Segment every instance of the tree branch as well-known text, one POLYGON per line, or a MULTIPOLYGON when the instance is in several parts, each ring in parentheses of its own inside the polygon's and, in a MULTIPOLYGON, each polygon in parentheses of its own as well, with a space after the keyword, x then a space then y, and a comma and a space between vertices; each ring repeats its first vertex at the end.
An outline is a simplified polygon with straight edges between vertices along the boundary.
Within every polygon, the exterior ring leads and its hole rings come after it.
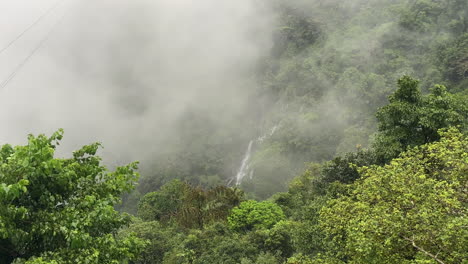
POLYGON ((416 245, 415 241, 412 239, 406 237, 402 237, 406 240, 412 243, 412 246, 421 252, 428 256, 432 258, 436 261, 441 264, 446 264, 443 261, 437 258, 437 255, 431 254, 431 253, 416 245))

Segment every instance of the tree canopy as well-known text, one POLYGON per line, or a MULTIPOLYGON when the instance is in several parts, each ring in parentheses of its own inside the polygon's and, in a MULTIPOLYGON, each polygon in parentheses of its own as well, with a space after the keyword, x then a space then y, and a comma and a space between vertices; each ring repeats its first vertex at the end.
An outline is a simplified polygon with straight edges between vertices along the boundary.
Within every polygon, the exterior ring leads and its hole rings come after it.
POLYGON ((275 225, 276 223, 285 218, 284 214, 281 208, 277 205, 268 201, 258 202, 251 200, 240 203, 239 207, 234 208, 228 218, 229 225, 232 229, 241 231, 242 230, 248 230, 265 228, 269 228, 275 225))
POLYGON ((55 151, 64 133, 60 130, 50 137, 29 135, 27 145, 13 147, 9 145, 2 145, 0 152, 0 263, 7 263, 87 263, 118 263, 135 258, 139 253, 144 241, 133 236, 117 237, 116 234, 119 229, 129 224, 131 218, 116 211, 114 207, 119 201, 122 194, 131 190, 138 178, 136 162, 117 168, 112 172, 102 165, 100 158, 96 154, 100 144, 87 145, 74 152, 71 158, 55 158, 55 151))
POLYGON ((381 162, 387 162, 402 152, 408 147, 412 147, 435 141, 439 139, 439 135, 437 131, 442 128, 452 126, 458 126, 465 131, 468 117, 468 107, 463 97, 457 96, 448 92, 445 86, 439 85, 434 86, 429 94, 423 96, 418 87, 419 81, 407 76, 405 76, 398 80, 398 89, 390 97, 389 104, 379 109, 377 116, 379 127, 379 133, 374 147, 377 155, 381 162))
POLYGON ((331 200, 321 213, 321 225, 333 243, 333 248, 342 259, 347 259, 352 263, 434 263, 430 260, 440 263, 465 263, 468 237, 467 226, 468 201, 466 190, 468 182, 468 138, 453 128, 440 132, 441 140, 412 149, 393 160, 388 165, 363 167, 358 170, 363 176, 353 187, 349 196, 331 200))

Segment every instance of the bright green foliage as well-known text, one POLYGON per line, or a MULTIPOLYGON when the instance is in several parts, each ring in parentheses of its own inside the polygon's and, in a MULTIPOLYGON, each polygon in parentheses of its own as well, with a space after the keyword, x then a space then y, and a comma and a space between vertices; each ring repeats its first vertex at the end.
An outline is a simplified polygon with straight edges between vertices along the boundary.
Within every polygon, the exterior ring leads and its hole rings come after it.
POLYGON ((331 242, 330 252, 337 252, 342 259, 349 259, 349 263, 466 263, 468 244, 467 218, 468 206, 466 187, 468 183, 468 138, 454 128, 441 133, 440 142, 432 143, 410 150, 383 167, 375 166, 360 168, 362 178, 355 183, 355 187, 351 194, 331 201, 321 212, 321 225, 331 242))
POLYGON ((141 240, 131 236, 117 238, 115 234, 117 230, 129 223, 129 218, 116 211, 113 206, 118 203, 122 194, 131 190, 138 177, 136 172, 137 164, 133 163, 110 172, 100 164, 100 158, 95 155, 100 145, 96 144, 88 145, 73 153, 71 158, 54 158, 55 149, 62 137, 64 131, 60 130, 49 138, 43 135, 29 136, 27 145, 12 147, 8 145, 1 146, 0 160, 0 263, 68 263, 120 263, 135 258, 144 244, 141 240))
POLYGON ((418 81, 408 76, 405 76, 398 81, 398 88, 393 95, 390 96, 390 104, 383 107, 377 112, 377 116, 379 123, 379 133, 374 145, 379 163, 387 162, 408 148, 439 140, 438 129, 450 126, 465 126, 468 118, 468 108, 462 97, 447 92, 444 86, 436 85, 428 96, 422 96, 418 88, 418 81))
POLYGON ((255 229, 270 228, 278 222, 284 219, 285 216, 281 208, 277 205, 273 203, 268 201, 258 202, 253 200, 249 200, 241 203, 238 207, 234 208, 228 218, 228 222, 230 227, 234 230, 241 231, 245 231, 255 229))
POLYGON ((309 258, 309 257, 301 255, 297 255, 297 256, 292 257, 287 260, 286 264, 313 264, 315 263, 311 261, 313 260, 309 258))
POLYGON ((427 130, 427 137, 429 140, 434 138, 439 139, 439 136, 436 129, 446 128, 452 126, 456 126, 463 131, 467 130, 468 118, 468 105, 467 103, 468 97, 458 94, 452 94, 448 92, 445 86, 440 85, 436 85, 430 89, 430 94, 424 97, 424 106, 421 110, 420 117, 420 124, 422 128, 427 130))

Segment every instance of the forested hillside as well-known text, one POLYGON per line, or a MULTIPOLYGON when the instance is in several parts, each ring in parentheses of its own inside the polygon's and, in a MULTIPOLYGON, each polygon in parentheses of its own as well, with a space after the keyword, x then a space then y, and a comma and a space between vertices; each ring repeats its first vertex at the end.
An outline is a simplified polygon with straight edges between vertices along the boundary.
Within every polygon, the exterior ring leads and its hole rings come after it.
POLYGON ((343 263, 408 264, 455 264, 468 262, 468 2, 461 0, 367 0, 340 1, 275 0, 268 3, 272 24, 271 43, 248 70, 247 79, 235 84, 256 83, 246 94, 241 111, 225 113, 222 104, 189 104, 172 125, 177 134, 158 151, 142 160, 125 166, 105 166, 98 154, 100 144, 88 144, 65 159, 54 155, 64 134, 64 141, 68 132, 60 130, 50 137, 29 135, 26 145, 14 147, 5 143, 0 149, 0 264, 122 263, 205 264, 339 264, 343 263))
POLYGON ((141 195, 174 178, 185 180, 195 185, 211 186, 228 183, 237 173, 250 141, 253 140, 252 153, 247 174, 252 173, 252 180, 243 180, 243 189, 263 200, 276 192, 286 190, 289 181, 304 169, 304 163, 328 161, 335 156, 355 151, 357 146, 368 147, 377 128, 375 111, 387 103, 387 98, 396 88, 396 81, 404 75, 409 75, 420 81, 420 87, 423 93, 428 93, 430 88, 436 84, 445 85, 451 93, 465 93, 467 69, 467 5, 464 1, 276 1, 274 5, 275 23, 271 53, 260 61, 253 78, 260 84, 252 94, 250 105, 243 123, 213 123, 213 117, 204 113, 197 115, 188 113, 180 123, 180 130, 185 132, 181 137, 180 150, 171 149, 173 153, 160 158, 143 173, 142 184, 138 189, 141 195))

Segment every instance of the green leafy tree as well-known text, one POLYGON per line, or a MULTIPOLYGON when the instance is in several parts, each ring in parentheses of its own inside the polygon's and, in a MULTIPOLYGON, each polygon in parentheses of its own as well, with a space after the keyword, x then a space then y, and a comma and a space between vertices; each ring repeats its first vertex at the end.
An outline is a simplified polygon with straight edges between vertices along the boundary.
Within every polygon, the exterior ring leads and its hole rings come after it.
POLYGON ((395 157, 401 152, 405 150, 406 146, 411 146, 424 144, 425 140, 420 130, 422 129, 419 125, 419 117, 418 113, 423 104, 421 92, 418 88, 418 81, 406 75, 398 81, 398 88, 393 95, 390 96, 390 104, 383 107, 377 112, 377 118, 379 122, 379 133, 375 146, 377 154, 383 161, 387 161, 395 157))
POLYGON ((222 222, 218 222, 201 229, 193 229, 189 230, 180 242, 165 254, 163 262, 165 264, 187 263, 200 264, 208 263, 221 264, 232 264, 241 263, 243 259, 253 260, 256 255, 260 253, 253 243, 246 238, 243 234, 234 233, 222 222))
POLYGON ((116 169, 113 173, 100 164, 101 159, 95 155, 100 145, 96 144, 88 145, 73 153, 72 158, 54 158, 55 149, 62 137, 64 131, 60 130, 49 137, 42 135, 36 136, 29 135, 27 145, 13 147, 9 145, 2 145, 0 152, 0 263, 85 263, 110 263, 125 262, 136 257, 144 243, 131 235, 117 238, 115 235, 118 230, 129 223, 130 219, 113 208, 120 200, 122 193, 130 191, 138 177, 136 172, 137 164, 133 163, 116 169))
POLYGON ((467 224, 468 202, 466 188, 468 184, 468 138, 453 128, 441 133, 441 141, 420 146, 404 153, 388 165, 359 168, 362 178, 356 182, 354 190, 347 196, 332 200, 321 212, 321 224, 331 243, 330 252, 335 252, 343 259, 347 259, 351 263, 454 263, 467 263, 468 239, 467 224))
POLYGON ((119 234, 119 236, 127 236, 133 233, 139 237, 148 241, 148 244, 145 248, 139 255, 137 259, 134 263, 141 264, 158 264, 162 262, 166 253, 177 246, 177 244, 181 242, 183 235, 178 232, 176 228, 165 226, 156 221, 150 221, 146 222, 136 219, 129 227, 122 230, 119 234))
POLYGON ((257 229, 271 228, 278 222, 285 219, 285 216, 281 208, 277 204, 267 201, 259 202, 252 200, 242 202, 239 206, 232 209, 231 213, 228 218, 228 222, 231 229, 241 231, 246 231, 250 230, 257 229))
POLYGON ((289 257, 294 253, 294 243, 292 235, 294 230, 297 226, 294 222, 282 220, 269 229, 258 229, 251 232, 247 233, 247 235, 252 244, 256 245, 262 252, 270 252, 275 254, 279 258, 285 260, 289 257))
POLYGON ((418 87, 419 81, 407 76, 403 76, 398 82, 398 88, 393 95, 390 96, 390 104, 383 107, 377 112, 377 118, 379 122, 379 131, 374 146, 379 163, 384 163, 389 161, 408 148, 439 140, 438 130, 450 126, 462 126, 466 125, 468 116, 468 109, 462 97, 447 92, 445 87, 437 84, 426 97, 422 95, 418 87))
POLYGON ((138 216, 146 221, 158 220, 156 221, 166 221, 176 212, 182 207, 185 198, 190 189, 189 185, 179 180, 174 180, 161 187, 159 191, 149 193, 142 197, 138 205, 138 216))
POLYGON ((324 182, 324 168, 328 167, 316 164, 311 164, 305 172, 291 182, 288 192, 274 196, 276 203, 280 205, 292 221, 288 221, 288 234, 295 254, 303 254, 309 256, 314 256, 325 251, 323 243, 325 236, 322 229, 319 225, 319 215, 320 211, 327 203, 327 201, 345 193, 347 189, 346 185, 338 182, 324 182))
POLYGON ((321 188, 326 187, 326 183, 331 183, 336 181, 347 184, 354 182, 355 180, 359 178, 359 174, 354 165, 361 166, 365 166, 375 164, 375 155, 372 151, 368 150, 358 149, 356 152, 348 153, 341 157, 337 157, 330 161, 325 163, 323 167, 321 172, 320 177, 315 183, 316 187, 321 188))

